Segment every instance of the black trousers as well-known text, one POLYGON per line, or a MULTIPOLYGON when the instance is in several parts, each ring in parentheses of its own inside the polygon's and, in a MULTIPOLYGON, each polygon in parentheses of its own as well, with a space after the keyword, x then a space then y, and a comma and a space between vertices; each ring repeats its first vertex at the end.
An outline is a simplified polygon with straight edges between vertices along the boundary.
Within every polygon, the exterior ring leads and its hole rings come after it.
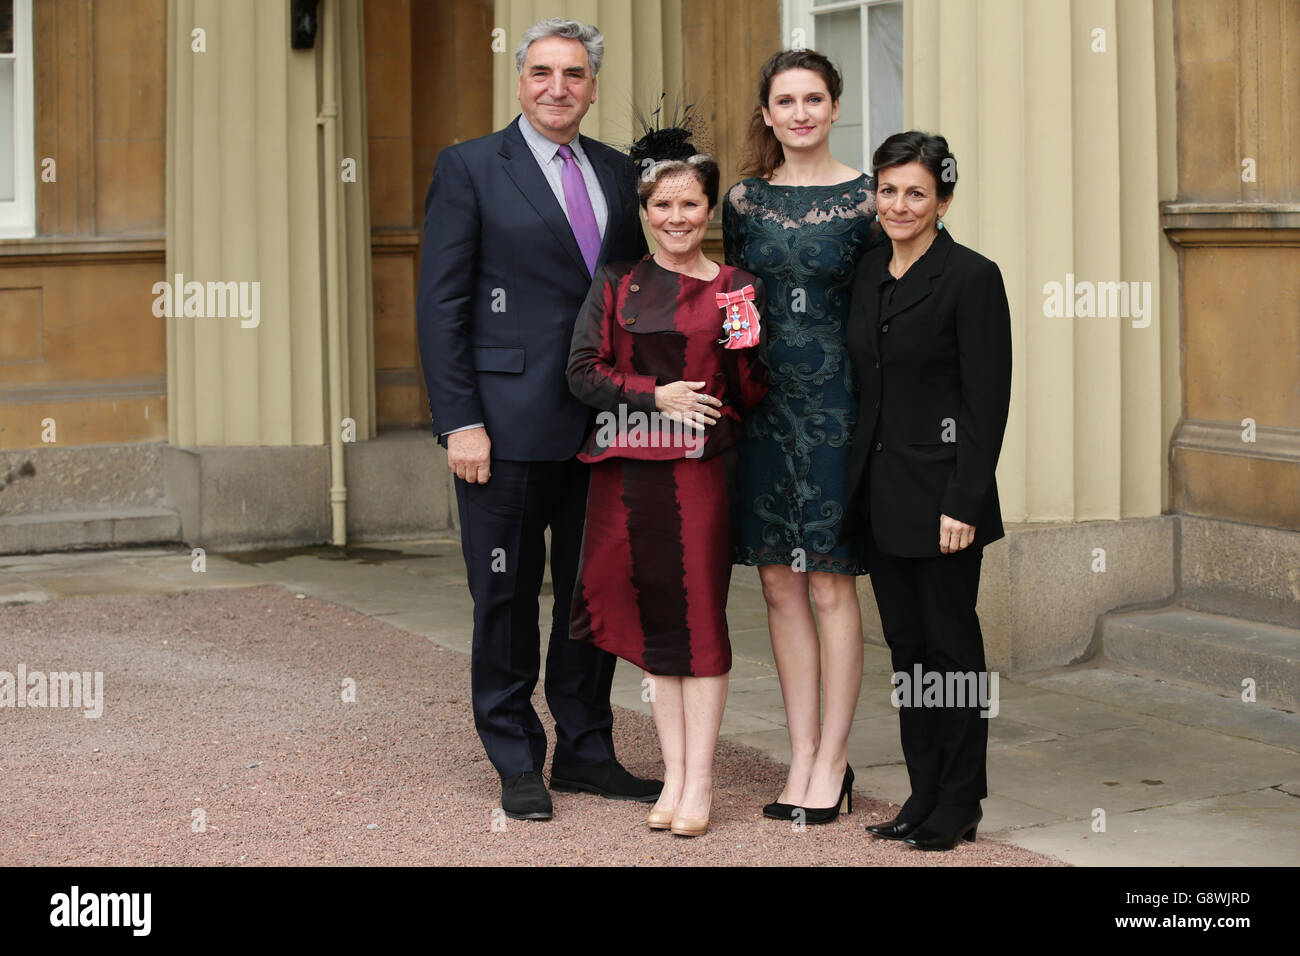
MULTIPOLYGON (((894 670, 913 677, 918 663, 923 673, 983 674, 985 667, 984 647, 976 608, 982 548, 972 546, 954 554, 923 558, 898 557, 882 553, 867 530, 870 576, 894 670)), ((977 700, 973 706, 957 707, 946 699, 943 706, 915 706, 918 702, 905 700, 899 712, 901 742, 912 790, 912 806, 972 805, 987 796, 986 765, 988 726, 977 700)))
POLYGON ((545 732, 531 701, 540 668, 539 596, 546 563, 545 529, 552 531, 550 557, 554 599, 545 681, 546 702, 556 723, 555 763, 583 766, 614 758, 610 691, 617 658, 586 643, 569 639, 572 596, 580 559, 588 479, 587 466, 575 459, 558 462, 519 462, 492 459, 490 480, 478 485, 455 479, 463 551, 474 608, 471 691, 476 727, 491 762, 503 778, 544 769, 547 745, 545 732))

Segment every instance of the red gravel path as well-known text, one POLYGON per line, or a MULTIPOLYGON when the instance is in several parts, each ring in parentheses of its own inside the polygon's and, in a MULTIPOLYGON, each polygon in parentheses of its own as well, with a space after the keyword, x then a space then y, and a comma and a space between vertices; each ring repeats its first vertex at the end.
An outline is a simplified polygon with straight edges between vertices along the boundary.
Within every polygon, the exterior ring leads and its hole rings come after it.
MULTIPOLYGON (((0 671, 103 671, 105 704, 99 720, 69 709, 0 708, 0 865, 381 865, 386 864, 1061 865, 1047 857, 984 840, 949 853, 927 854, 865 836, 863 823, 893 815, 886 805, 856 797, 854 815, 804 832, 761 817, 758 808, 780 790, 785 770, 755 750, 723 742, 718 753, 712 831, 695 841, 647 830, 644 805, 607 801, 594 796, 555 794, 555 819, 534 823, 494 818, 500 786, 474 731, 468 695, 469 658, 348 609, 272 587, 152 596, 94 596, 0 610, 0 671), (341 690, 347 677, 356 682, 356 702, 343 702, 341 690), (207 830, 194 833, 194 809, 204 810, 207 830)), ((614 732, 622 761, 634 774, 657 774, 658 750, 650 718, 619 709, 614 732)), ((551 726, 539 692, 536 707, 551 726)))

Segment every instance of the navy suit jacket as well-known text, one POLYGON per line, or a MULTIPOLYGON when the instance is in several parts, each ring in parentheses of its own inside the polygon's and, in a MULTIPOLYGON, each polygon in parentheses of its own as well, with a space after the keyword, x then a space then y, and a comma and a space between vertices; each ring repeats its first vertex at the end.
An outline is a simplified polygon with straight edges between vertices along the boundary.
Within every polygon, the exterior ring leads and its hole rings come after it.
MULTIPOLYGON (((428 192, 417 305, 420 352, 435 435, 483 421, 496 458, 521 461, 564 461, 576 455, 589 429, 592 411, 569 392, 566 369, 575 321, 593 281, 568 221, 515 121, 500 131, 441 150, 428 192)), ((639 215, 634 164, 623 153, 582 135, 579 142, 601 182, 609 213, 598 263, 639 258, 648 251, 639 215)))
POLYGON ((954 241, 947 230, 941 230, 927 251, 898 282, 891 301, 881 308, 881 285, 887 279, 892 243, 873 248, 861 259, 856 272, 846 340, 860 389, 860 409, 849 466, 850 501, 842 534, 868 530, 883 553, 906 557, 938 556, 941 514, 975 526, 974 547, 981 547, 1004 536, 995 474, 1008 417, 1012 358, 1009 307, 1000 271, 993 261, 954 241))

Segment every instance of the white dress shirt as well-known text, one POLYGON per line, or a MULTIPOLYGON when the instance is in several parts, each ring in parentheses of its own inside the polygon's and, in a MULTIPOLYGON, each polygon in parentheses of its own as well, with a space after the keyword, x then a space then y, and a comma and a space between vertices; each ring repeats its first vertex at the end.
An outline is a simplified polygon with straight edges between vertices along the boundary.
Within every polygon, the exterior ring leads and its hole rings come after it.
MULTIPOLYGON (((558 155, 559 144, 547 138, 533 128, 522 113, 518 121, 520 132, 534 155, 560 207, 568 218, 568 211, 563 190, 562 179, 563 158, 558 155)), ((583 176, 600 234, 603 240, 607 224, 608 210, 603 191, 594 169, 581 147, 579 138, 576 134, 569 143, 576 163, 583 176)))

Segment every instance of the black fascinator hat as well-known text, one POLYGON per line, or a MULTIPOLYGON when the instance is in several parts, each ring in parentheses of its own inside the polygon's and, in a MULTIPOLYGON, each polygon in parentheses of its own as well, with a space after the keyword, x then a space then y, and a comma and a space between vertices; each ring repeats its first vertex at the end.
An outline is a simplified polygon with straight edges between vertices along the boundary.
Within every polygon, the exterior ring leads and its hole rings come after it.
POLYGON ((703 124, 694 112, 694 103, 677 107, 671 120, 665 123, 664 108, 665 95, 661 95, 660 103, 652 113, 646 115, 637 111, 634 118, 643 135, 629 149, 629 155, 640 169, 648 159, 652 162, 673 161, 686 161, 699 152, 692 140, 701 133, 703 124))
POLYGON ((643 133, 630 147, 629 154, 636 168, 640 201, 643 208, 662 177, 688 169, 696 176, 712 208, 718 201, 719 170, 712 156, 698 148, 697 142, 706 137, 704 124, 695 111, 694 104, 677 104, 670 120, 664 113, 666 93, 652 113, 646 114, 634 110, 634 121, 643 133))

